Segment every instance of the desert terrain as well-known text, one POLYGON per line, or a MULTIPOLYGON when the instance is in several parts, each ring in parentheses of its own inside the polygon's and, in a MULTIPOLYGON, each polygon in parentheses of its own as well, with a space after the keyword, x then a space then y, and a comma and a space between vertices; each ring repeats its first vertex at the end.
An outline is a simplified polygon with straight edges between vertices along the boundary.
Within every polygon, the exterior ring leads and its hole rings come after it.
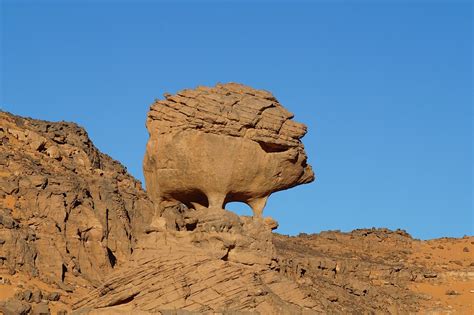
POLYGON ((349 232, 327 231, 316 234, 283 235, 273 232, 279 224, 264 212, 266 200, 271 193, 315 180, 301 140, 307 129, 268 92, 232 83, 178 92, 152 104, 146 120, 150 137, 144 162, 147 191, 121 164, 97 149, 83 128, 74 123, 44 121, 0 111, 0 311, 4 314, 287 314, 409 314, 474 314, 474 237, 416 240, 404 231, 381 228, 362 228, 349 232), (254 216, 240 216, 225 209, 225 204, 232 201, 247 202, 254 211, 254 216), (220 151, 223 145, 236 150, 220 151))

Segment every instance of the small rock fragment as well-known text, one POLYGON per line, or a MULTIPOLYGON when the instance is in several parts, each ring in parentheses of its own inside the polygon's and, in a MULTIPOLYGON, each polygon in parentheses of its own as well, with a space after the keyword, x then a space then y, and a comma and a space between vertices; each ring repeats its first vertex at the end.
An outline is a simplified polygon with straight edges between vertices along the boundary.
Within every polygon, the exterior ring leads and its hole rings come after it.
POLYGON ((51 314, 50 311, 48 304, 44 302, 41 303, 33 305, 32 310, 32 314, 37 315, 49 315, 51 314))
POLYGON ((0 311, 4 313, 5 314, 26 315, 30 311, 31 307, 28 303, 21 301, 17 299, 10 299, 0 304, 0 311))
POLYGON ((0 284, 4 284, 8 285, 11 284, 10 280, 7 278, 3 278, 5 277, 0 276, 0 284))
POLYGON ((428 272, 423 274, 424 278, 436 278, 437 276, 438 275, 434 272, 428 272))
POLYGON ((58 284, 59 288, 60 288, 65 291, 71 293, 69 292, 73 292, 73 287, 67 284, 60 282, 58 284))
POLYGON ((48 294, 47 293, 46 298, 50 301, 58 301, 60 298, 60 293, 56 292, 52 292, 48 294))
POLYGON ((42 292, 39 290, 35 290, 32 295, 32 301, 36 303, 40 303, 43 297, 42 292))
POLYGON ((23 298, 26 302, 30 302, 32 301, 32 297, 33 295, 31 291, 29 290, 25 290, 23 293, 23 298))

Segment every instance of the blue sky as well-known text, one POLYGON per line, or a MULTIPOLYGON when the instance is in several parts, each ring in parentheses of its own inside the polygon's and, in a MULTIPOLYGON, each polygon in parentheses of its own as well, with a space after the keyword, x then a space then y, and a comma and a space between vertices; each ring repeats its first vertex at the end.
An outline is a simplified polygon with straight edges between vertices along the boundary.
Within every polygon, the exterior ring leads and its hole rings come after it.
MULTIPOLYGON (((3 110, 40 119, 74 121, 85 127, 95 144, 104 152, 123 163, 134 176, 143 181, 142 160, 148 135, 144 125, 149 105, 165 92, 173 93, 183 88, 233 81, 269 90, 295 115, 295 119, 309 125, 309 132, 303 141, 318 179, 313 183, 272 195, 264 213, 280 221, 278 232, 286 234, 308 233, 331 229, 348 230, 367 227, 403 228, 417 238, 473 235, 472 84, 473 7, 470 1, 423 1, 416 3, 407 1, 305 2, 199 2, 81 1, 4 1, 1 7, 1 72, 0 105, 3 110)), ((246 212, 234 204, 232 209, 246 212)))

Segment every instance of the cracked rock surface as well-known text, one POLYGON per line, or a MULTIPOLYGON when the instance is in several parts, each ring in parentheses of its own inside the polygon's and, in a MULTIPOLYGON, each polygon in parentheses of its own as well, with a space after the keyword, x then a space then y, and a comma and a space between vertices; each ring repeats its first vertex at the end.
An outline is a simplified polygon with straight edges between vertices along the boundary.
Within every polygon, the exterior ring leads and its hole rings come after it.
POLYGON ((0 269, 12 274, 21 271, 50 283, 62 286, 71 278, 81 278, 88 284, 99 284, 107 272, 128 260, 136 243, 136 237, 153 213, 152 204, 141 187, 139 182, 129 175, 121 164, 97 150, 88 137, 84 129, 72 123, 60 122, 56 123, 19 117, 0 111, 0 269))
MULTIPOLYGON (((301 132, 285 132, 288 116, 269 93, 234 84, 183 91, 152 107, 166 111, 166 120, 153 108, 147 120, 152 142, 161 138, 173 154, 186 154, 185 148, 203 160, 182 160, 192 163, 214 158, 208 169, 198 163, 183 170, 185 177, 179 177, 186 189, 154 192, 149 189, 150 197, 120 163, 98 151, 82 128, 73 123, 43 121, 0 112, 0 313, 9 314, 249 314, 394 314, 442 312, 466 314, 473 308, 472 297, 474 289, 474 237, 424 241, 416 240, 402 230, 362 229, 347 233, 332 231, 290 237, 272 233, 279 225, 274 219, 261 216, 262 199, 265 194, 311 180, 313 176, 299 139, 304 128, 296 124, 301 132), (217 117, 203 115, 208 105, 202 105, 200 113, 178 115, 169 99, 187 96, 191 103, 214 97, 216 102, 239 108, 237 99, 245 100, 245 106, 260 108, 252 120, 224 118, 225 109, 217 117), (206 182, 196 189, 196 179, 188 179, 188 172, 197 166, 204 172, 211 170, 224 173, 212 179, 220 185, 213 186, 206 182), (239 216, 225 209, 225 203, 235 199, 253 204, 257 211, 255 216, 239 216), (272 108, 281 112, 285 120, 273 129, 258 121, 272 108), (247 177, 253 172, 244 155, 248 153, 263 172, 263 177, 247 177), (239 150, 232 151, 238 158, 225 160, 219 150, 229 149, 235 144, 239 150), (178 139, 189 131, 192 142, 165 142, 178 139), (260 180, 271 183, 261 189, 251 184, 260 180), (247 190, 233 184, 236 178, 246 182, 247 190), (242 177, 229 173, 228 168, 239 168, 242 177), (289 152, 297 152, 294 159, 279 158, 289 152), (201 155, 203 145, 208 145, 209 155, 201 155), (289 172, 273 173, 286 165, 289 172), (198 129, 189 122, 196 122, 203 116, 198 129), (161 124, 175 124, 163 129, 161 124)), ((176 164, 168 169, 152 168, 147 176, 161 185, 158 175, 184 165, 176 164)), ((162 151, 151 151, 145 159, 145 171, 161 157, 162 151)))
POLYGON ((193 90, 183 90, 174 95, 165 94, 165 99, 156 101, 151 107, 147 119, 147 127, 150 135, 144 160, 144 173, 149 194, 156 204, 165 201, 179 201, 191 208, 212 208, 223 209, 228 202, 238 201, 247 203, 253 210, 254 216, 261 217, 268 197, 271 193, 314 181, 313 171, 307 163, 307 158, 301 139, 306 134, 306 126, 293 120, 293 115, 284 108, 271 93, 235 83, 218 84, 214 87, 199 87, 193 90))

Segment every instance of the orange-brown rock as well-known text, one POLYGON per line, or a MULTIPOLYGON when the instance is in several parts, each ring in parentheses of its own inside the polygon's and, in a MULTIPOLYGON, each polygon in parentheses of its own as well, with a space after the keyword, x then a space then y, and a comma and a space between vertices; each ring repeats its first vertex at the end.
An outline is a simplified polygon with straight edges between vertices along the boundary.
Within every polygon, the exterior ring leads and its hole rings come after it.
POLYGON ((194 90, 183 90, 174 95, 165 94, 166 99, 157 101, 151 106, 147 121, 147 127, 150 135, 144 161, 144 171, 148 193, 156 203, 163 201, 179 201, 191 208, 203 208, 223 209, 228 202, 239 201, 249 204, 252 208, 256 217, 260 217, 269 195, 274 192, 313 181, 314 175, 309 165, 301 139, 306 134, 306 126, 292 120, 293 116, 269 92, 255 89, 237 83, 219 84, 214 87, 199 87, 194 90))
POLYGON ((240 216, 218 207, 201 207, 173 200, 155 206, 138 184, 121 165, 96 149, 83 129, 72 123, 54 123, 19 117, 1 112, 0 117, 0 313, 15 314, 30 312, 60 314, 73 312, 79 314, 176 314, 211 313, 302 314, 325 313, 338 314, 371 313, 396 314, 437 312, 467 314, 472 313, 474 288, 474 237, 425 241, 413 239, 403 230, 363 229, 345 233, 334 231, 291 237, 272 233, 278 224, 270 218, 240 216))
MULTIPOLYGON (((128 267, 119 269, 108 277, 102 286, 79 298, 73 307, 81 312, 89 312, 93 314, 113 314, 130 311, 143 312, 143 314, 171 312, 177 310, 194 314, 230 312, 253 312, 259 314, 314 314, 324 311, 319 301, 312 299, 308 290, 278 272, 276 261, 268 262, 257 255, 266 256, 265 248, 252 247, 261 240, 258 236, 253 242, 248 242, 245 247, 240 247, 241 238, 245 239, 245 235, 228 232, 201 232, 195 231, 167 232, 149 231, 139 244, 136 252, 128 267)), ((243 223, 244 232, 256 232, 252 226, 247 227, 243 223)), ((264 224, 259 225, 260 230, 265 230, 264 224)), ((273 248, 270 237, 268 246, 273 248)))
POLYGON ((136 180, 128 174, 122 165, 108 156, 99 152, 89 139, 85 130, 72 123, 60 122, 56 123, 19 117, 0 111, 0 269, 12 274, 21 271, 65 288, 70 280, 79 277, 88 283, 99 284, 107 272, 127 261, 136 245, 136 237, 153 215, 152 204, 136 180))

